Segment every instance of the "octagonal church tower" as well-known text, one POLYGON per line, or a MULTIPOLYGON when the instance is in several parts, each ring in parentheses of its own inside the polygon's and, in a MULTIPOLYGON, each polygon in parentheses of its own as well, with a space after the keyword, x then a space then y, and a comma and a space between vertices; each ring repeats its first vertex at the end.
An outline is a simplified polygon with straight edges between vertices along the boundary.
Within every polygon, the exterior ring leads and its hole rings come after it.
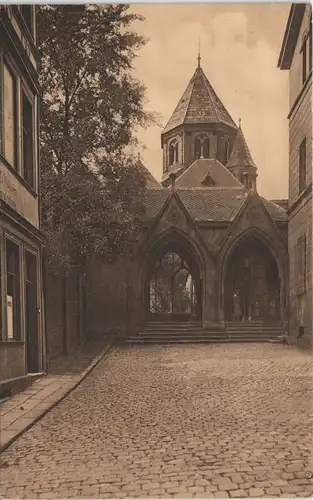
POLYGON ((198 55, 198 65, 186 89, 161 135, 161 144, 163 151, 163 168, 162 185, 166 188, 170 183, 170 174, 174 172, 178 178, 191 164, 202 158, 215 159, 228 168, 229 162, 229 171, 245 186, 255 186, 256 168, 249 151, 240 126, 238 127, 219 98, 202 69, 200 55, 198 55))

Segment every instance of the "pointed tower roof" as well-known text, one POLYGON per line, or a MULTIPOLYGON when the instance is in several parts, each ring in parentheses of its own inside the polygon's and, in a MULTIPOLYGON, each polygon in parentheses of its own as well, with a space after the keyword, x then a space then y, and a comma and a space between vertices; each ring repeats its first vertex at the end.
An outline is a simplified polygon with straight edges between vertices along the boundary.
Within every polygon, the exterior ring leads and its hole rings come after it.
POLYGON ((241 118, 239 121, 239 126, 235 140, 233 146, 228 162, 226 166, 227 168, 239 166, 251 166, 257 168, 253 160, 245 139, 242 131, 241 124, 241 118))
POLYGON ((161 185, 155 178, 147 168, 146 168, 141 159, 140 154, 138 154, 138 156, 137 165, 142 169, 145 174, 146 178, 146 187, 150 188, 153 187, 157 187, 161 188, 162 187, 161 185))
POLYGON ((163 134, 181 125, 186 124, 218 123, 222 122, 236 129, 238 128, 214 90, 203 71, 200 64, 201 58, 198 54, 198 66, 186 89, 173 114, 163 131, 163 134))

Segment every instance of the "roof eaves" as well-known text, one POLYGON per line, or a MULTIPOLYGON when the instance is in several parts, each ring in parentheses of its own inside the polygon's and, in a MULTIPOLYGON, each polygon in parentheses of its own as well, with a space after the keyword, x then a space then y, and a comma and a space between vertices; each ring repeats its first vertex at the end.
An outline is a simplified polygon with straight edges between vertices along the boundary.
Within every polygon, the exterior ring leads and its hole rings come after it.
POLYGON ((281 70, 290 69, 291 64, 296 46, 302 21, 304 15, 305 9, 307 4, 298 4, 292 3, 283 40, 278 62, 278 66, 281 70))

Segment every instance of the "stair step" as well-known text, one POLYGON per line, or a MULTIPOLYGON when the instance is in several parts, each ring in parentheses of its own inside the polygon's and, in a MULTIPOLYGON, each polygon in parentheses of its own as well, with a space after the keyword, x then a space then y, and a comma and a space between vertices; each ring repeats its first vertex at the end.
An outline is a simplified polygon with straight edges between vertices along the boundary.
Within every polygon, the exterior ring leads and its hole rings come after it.
POLYGON ((149 338, 145 339, 131 338, 125 341, 126 344, 197 344, 204 343, 208 344, 210 343, 215 344, 224 343, 222 344, 233 343, 261 343, 278 342, 280 341, 275 339, 261 338, 256 340, 254 339, 215 339, 211 338, 199 339, 169 339, 171 338, 163 339, 153 339, 149 338))

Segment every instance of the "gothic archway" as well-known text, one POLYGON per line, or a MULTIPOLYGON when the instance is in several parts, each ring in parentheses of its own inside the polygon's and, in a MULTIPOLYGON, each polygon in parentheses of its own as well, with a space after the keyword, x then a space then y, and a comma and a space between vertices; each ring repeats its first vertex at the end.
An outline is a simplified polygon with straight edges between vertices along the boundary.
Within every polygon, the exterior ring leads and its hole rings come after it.
POLYGON ((224 289, 224 299, 225 317, 226 321, 271 321, 280 319, 280 281, 277 263, 272 253, 266 245, 258 238, 254 236, 250 236, 240 241, 229 257, 226 270, 224 289))
POLYGON ((149 270, 146 290, 147 296, 147 315, 150 320, 166 320, 171 321, 182 320, 201 319, 201 305, 202 300, 201 293, 201 280, 199 270, 197 265, 193 258, 181 249, 171 245, 158 252, 151 261, 149 270))

